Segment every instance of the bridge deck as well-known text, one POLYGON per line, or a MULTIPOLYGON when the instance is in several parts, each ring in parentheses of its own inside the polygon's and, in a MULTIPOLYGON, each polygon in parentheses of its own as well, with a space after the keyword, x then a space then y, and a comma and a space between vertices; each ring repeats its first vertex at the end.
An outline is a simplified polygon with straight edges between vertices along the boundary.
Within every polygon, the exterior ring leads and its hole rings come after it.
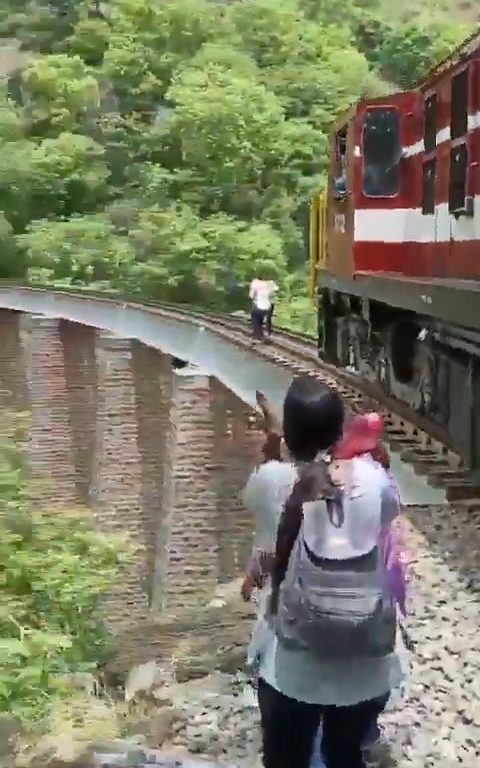
MULTIPOLYGON (((236 346, 203 326, 202 321, 190 316, 182 319, 172 317, 168 311, 134 304, 52 291, 17 288, 0 288, 0 307, 67 320, 107 330, 123 338, 132 338, 161 351, 187 361, 219 380, 246 403, 254 407, 256 390, 260 387, 271 400, 278 413, 292 376, 288 371, 258 356, 255 352, 255 348, 247 349, 236 346)), ((442 504, 446 500, 444 491, 432 488, 394 453, 392 461, 394 471, 399 483, 403 503, 411 505, 442 504)))

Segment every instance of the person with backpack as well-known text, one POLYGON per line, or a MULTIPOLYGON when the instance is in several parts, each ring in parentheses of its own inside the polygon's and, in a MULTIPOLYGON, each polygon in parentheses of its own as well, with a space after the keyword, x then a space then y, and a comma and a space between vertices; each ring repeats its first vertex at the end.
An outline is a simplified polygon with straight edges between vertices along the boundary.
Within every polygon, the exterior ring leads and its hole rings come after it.
MULTIPOLYGON (((394 523, 400 511, 400 491, 390 468, 390 455, 383 441, 383 421, 376 412, 347 418, 342 437, 330 453, 335 458, 352 458, 359 455, 366 456, 368 451, 371 459, 383 468, 388 483, 382 497, 382 511, 383 529, 381 547, 387 574, 398 609, 399 626, 404 647, 402 657, 406 673, 408 666, 408 651, 413 650, 411 640, 403 624, 406 614, 406 576, 404 564, 404 549, 401 529, 394 523)), ((262 449, 264 463, 270 463, 269 469, 263 468, 254 472, 249 483, 256 480, 257 472, 264 475, 279 465, 272 462, 282 462, 282 445, 283 433, 268 401, 262 393, 257 391, 257 405, 262 414, 265 439, 262 449)), ((255 551, 242 586, 243 599, 249 600, 254 588, 264 589, 266 578, 261 572, 273 564, 273 555, 255 551)), ((363 743, 363 748, 368 757, 375 760, 383 749, 389 747, 383 742, 377 716, 371 722, 363 743)), ((310 768, 325 768, 321 753, 321 727, 316 736, 310 768)), ((258 530, 265 526, 258 502, 255 509, 258 530)), ((389 698, 388 694, 378 699, 379 711, 385 707, 389 698)))
MULTIPOLYGON (((411 641, 403 623, 406 616, 406 576, 404 562, 404 548, 402 535, 396 519, 400 512, 400 493, 396 480, 391 472, 389 453, 383 442, 383 422, 378 413, 355 414, 346 421, 342 437, 330 453, 333 461, 348 460, 361 456, 375 462, 385 473, 386 484, 382 496, 382 529, 379 546, 385 569, 385 574, 398 610, 397 621, 404 647, 403 661, 406 662, 405 673, 408 666, 406 651, 411 649, 411 641)), ((363 750, 370 760, 377 761, 388 745, 382 739, 382 734, 376 717, 371 723, 363 744, 363 750)), ((315 744, 313 757, 310 768, 325 768, 321 753, 321 728, 315 744)), ((390 697, 388 694, 378 699, 379 708, 384 709, 390 697)))
POLYGON ((284 402, 283 436, 293 462, 269 461, 250 478, 244 497, 248 508, 260 508, 266 523, 260 530, 257 548, 264 553, 256 561, 260 583, 272 574, 272 594, 262 594, 261 611, 249 651, 249 661, 257 666, 264 768, 309 768, 315 736, 322 720, 322 751, 327 768, 364 768, 362 745, 367 730, 383 708, 386 695, 400 683, 402 674, 395 650, 395 612, 382 576, 378 551, 381 528, 381 500, 387 480, 372 460, 354 459, 336 467, 331 477, 325 454, 342 435, 344 412, 340 397, 315 379, 304 377, 293 380, 284 402))

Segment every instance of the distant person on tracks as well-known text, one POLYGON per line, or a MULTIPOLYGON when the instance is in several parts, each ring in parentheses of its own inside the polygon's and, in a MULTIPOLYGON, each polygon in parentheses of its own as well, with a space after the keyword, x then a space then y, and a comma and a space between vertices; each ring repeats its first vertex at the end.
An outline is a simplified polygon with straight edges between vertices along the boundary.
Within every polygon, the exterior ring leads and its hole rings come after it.
MULTIPOLYGON (((262 590, 259 617, 249 652, 249 662, 257 666, 265 768, 310 768, 316 733, 322 720, 322 752, 327 768, 361 768, 365 765, 362 748, 368 731, 384 707, 390 690, 401 682, 402 674, 397 656, 391 647, 382 655, 371 657, 361 653, 347 658, 323 659, 307 644, 286 643, 280 637, 270 588, 262 590)), ((278 578, 282 568, 289 570, 290 554, 284 552, 285 532, 290 540, 290 552, 303 538, 316 563, 329 562, 330 549, 335 539, 337 527, 330 519, 326 497, 336 498, 339 490, 329 479, 328 465, 323 461, 326 453, 341 437, 344 419, 343 406, 339 396, 314 379, 303 377, 292 382, 284 403, 284 439, 292 461, 282 463, 280 453, 281 435, 279 429, 268 434, 264 452, 268 461, 251 476, 245 491, 245 503, 260 522, 257 528, 257 555, 242 588, 244 598, 249 600, 252 582, 260 586, 273 574, 273 590, 281 606, 283 577, 278 578), (318 499, 301 498, 305 490, 304 481, 313 467, 315 477, 325 484, 318 499), (298 525, 292 536, 290 520, 285 528, 285 512, 294 509, 298 525), (317 521, 323 532, 320 538, 315 528, 317 521)), ((342 533, 347 555, 375 549, 381 526, 382 498, 387 483, 384 472, 370 458, 355 467, 355 495, 349 477, 343 490, 345 529, 342 533), (361 526, 354 525, 359 516, 366 524, 361 526), (354 529, 357 540, 349 540, 354 529)))
POLYGON ((252 280, 249 291, 249 297, 252 301, 251 316, 253 335, 256 340, 264 340, 264 329, 266 328, 269 337, 272 332, 272 323, 274 308, 274 298, 278 290, 278 287, 274 280, 268 278, 266 270, 260 270, 261 277, 258 277, 252 280))

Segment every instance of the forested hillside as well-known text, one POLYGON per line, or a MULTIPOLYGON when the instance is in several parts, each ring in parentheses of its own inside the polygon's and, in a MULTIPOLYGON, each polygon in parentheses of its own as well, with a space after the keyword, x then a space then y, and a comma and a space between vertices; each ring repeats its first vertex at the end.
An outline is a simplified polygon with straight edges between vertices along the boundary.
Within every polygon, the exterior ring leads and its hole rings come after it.
MULTIPOLYGON (((282 289, 281 317, 297 327, 309 322, 306 276, 305 230, 307 202, 324 178, 328 130, 334 116, 362 96, 409 85, 469 32, 476 13, 473 3, 425 4, 379 0, 248 0, 227 3, 210 0, 111 0, 107 2, 56 0, 42 6, 15 0, 3 0, 0 12, 1 36, 19 41, 25 59, 18 73, 6 80, 0 107, 0 277, 25 276, 32 280, 107 286, 152 297, 235 308, 242 305, 246 285, 259 267, 276 278, 282 289)), ((9 49, 0 60, 6 73, 17 59, 9 49)))

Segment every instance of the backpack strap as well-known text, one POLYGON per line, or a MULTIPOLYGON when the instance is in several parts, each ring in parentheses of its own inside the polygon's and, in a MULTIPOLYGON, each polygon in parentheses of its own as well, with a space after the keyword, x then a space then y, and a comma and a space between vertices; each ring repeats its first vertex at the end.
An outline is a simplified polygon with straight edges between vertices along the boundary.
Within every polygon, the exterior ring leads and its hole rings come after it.
POLYGON ((343 502, 343 498, 341 494, 338 494, 337 498, 326 498, 327 513, 332 526, 338 529, 342 527, 344 522, 345 516, 343 502))
POLYGON ((303 504, 308 501, 312 501, 318 498, 334 498, 336 491, 329 479, 326 461, 321 461, 313 463, 302 469, 289 497, 286 502, 278 524, 275 554, 272 570, 272 590, 270 606, 270 614, 276 615, 278 606, 279 590, 286 574, 292 549, 298 537, 303 520, 303 504))

